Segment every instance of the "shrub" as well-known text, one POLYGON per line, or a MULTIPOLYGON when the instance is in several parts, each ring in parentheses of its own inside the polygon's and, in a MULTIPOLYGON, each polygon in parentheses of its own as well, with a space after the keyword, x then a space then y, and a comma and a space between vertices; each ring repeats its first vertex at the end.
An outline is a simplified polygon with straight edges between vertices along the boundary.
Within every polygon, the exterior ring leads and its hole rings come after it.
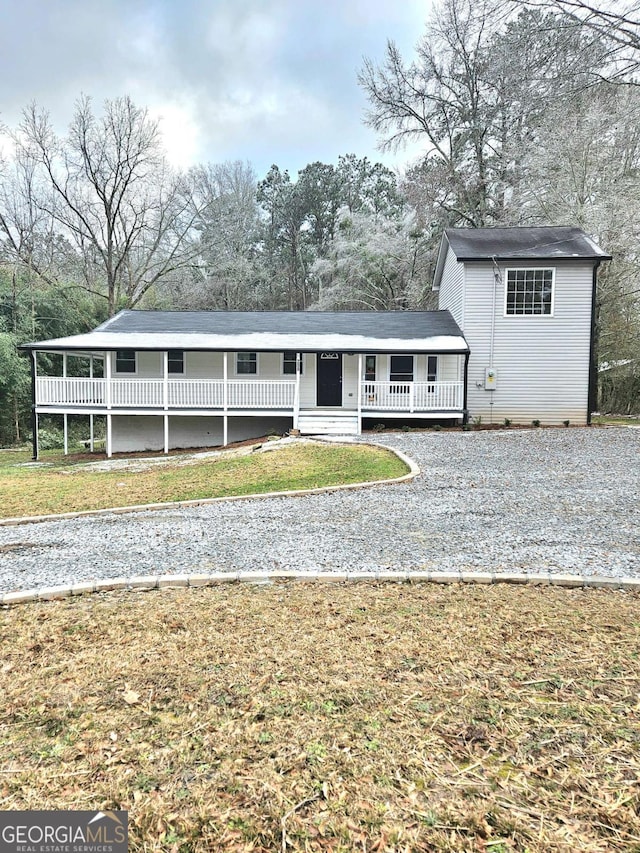
POLYGON ((536 419, 532 420, 532 426, 537 427, 539 427, 541 422, 540 421, 539 419, 536 419))
POLYGON ((504 421, 504 426, 506 427, 510 427, 512 422, 511 419, 507 418, 505 418, 504 421))
POLYGON ((566 420, 564 420, 563 423, 565 427, 569 427, 570 423, 570 420, 568 419, 566 420))
POLYGON ((373 432, 380 432, 384 431, 385 427, 385 423, 376 423, 371 428, 373 432))

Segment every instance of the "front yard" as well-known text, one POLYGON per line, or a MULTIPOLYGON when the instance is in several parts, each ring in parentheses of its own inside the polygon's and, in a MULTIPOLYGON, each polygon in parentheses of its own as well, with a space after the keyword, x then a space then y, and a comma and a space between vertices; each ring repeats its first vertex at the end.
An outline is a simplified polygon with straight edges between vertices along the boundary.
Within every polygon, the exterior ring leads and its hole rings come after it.
POLYGON ((44 452, 41 463, 31 464, 29 451, 0 451, 0 518, 7 518, 145 504, 304 489, 394 478, 407 473, 407 466, 393 452, 368 446, 349 446, 306 443, 293 444, 273 450, 241 456, 203 458, 186 465, 178 454, 167 464, 146 466, 142 459, 139 466, 120 470, 94 470, 84 457, 64 456, 58 452, 44 452))
POLYGON ((451 851, 567 851, 640 851, 640 600, 636 594, 546 588, 377 584, 296 583, 257 587, 236 583, 215 588, 101 595, 18 607, 0 613, 3 701, 0 710, 0 809, 128 809, 131 851, 451 851))

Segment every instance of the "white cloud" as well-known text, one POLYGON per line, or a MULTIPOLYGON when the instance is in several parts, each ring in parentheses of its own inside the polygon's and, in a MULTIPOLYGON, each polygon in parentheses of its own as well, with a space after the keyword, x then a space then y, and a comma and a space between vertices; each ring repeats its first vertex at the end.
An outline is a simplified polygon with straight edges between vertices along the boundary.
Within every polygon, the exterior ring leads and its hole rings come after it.
POLYGON ((261 174, 274 162, 292 172, 313 161, 335 162, 340 153, 352 152, 391 164, 409 159, 405 153, 381 157, 375 151, 375 134, 361 123, 366 102, 357 84, 357 73, 364 55, 382 58, 387 37, 394 39, 407 57, 422 32, 430 0, 322 0, 180 0, 66 0, 62 5, 46 0, 24 0, 6 5, 0 45, 5 70, 1 120, 15 126, 23 106, 34 100, 47 109, 60 133, 68 123, 74 99, 82 92, 92 96, 97 111, 103 99, 129 94, 138 106, 148 107, 152 115, 160 118, 169 159, 183 167, 202 160, 249 159, 261 174))

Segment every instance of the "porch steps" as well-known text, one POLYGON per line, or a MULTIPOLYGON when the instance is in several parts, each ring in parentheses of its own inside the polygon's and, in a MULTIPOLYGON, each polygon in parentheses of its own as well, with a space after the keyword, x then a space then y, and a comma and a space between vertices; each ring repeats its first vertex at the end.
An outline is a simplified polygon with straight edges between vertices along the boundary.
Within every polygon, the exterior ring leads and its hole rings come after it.
POLYGON ((354 413, 339 413, 315 412, 313 413, 302 413, 299 415, 298 428, 301 434, 310 435, 354 435, 358 434, 358 415, 354 413))

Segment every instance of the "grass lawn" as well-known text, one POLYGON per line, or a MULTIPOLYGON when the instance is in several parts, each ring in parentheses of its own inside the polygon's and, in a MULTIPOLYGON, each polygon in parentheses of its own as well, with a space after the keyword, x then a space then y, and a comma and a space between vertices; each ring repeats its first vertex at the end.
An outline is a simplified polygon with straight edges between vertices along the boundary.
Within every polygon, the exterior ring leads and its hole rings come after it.
POLYGON ((270 452, 230 458, 205 458, 193 463, 149 467, 142 471, 102 471, 88 470, 72 457, 65 457, 58 453, 44 453, 41 458, 50 465, 34 467, 22 467, 31 459, 29 451, 4 451, 0 453, 0 517, 4 518, 105 508, 148 503, 175 501, 300 489, 393 478, 407 474, 407 466, 391 452, 368 446, 316 444, 293 444, 270 452))
POLYGON ((640 416, 629 416, 629 417, 613 415, 595 415, 592 419, 593 424, 598 425, 629 426, 640 426, 640 416))
POLYGON ((257 587, 238 584, 203 589, 111 594, 17 607, 0 612, 0 643, 3 699, 0 708, 0 809, 128 809, 131 851, 424 851, 530 851, 640 851, 640 599, 636 594, 545 587, 379 584, 296 583, 257 587))

